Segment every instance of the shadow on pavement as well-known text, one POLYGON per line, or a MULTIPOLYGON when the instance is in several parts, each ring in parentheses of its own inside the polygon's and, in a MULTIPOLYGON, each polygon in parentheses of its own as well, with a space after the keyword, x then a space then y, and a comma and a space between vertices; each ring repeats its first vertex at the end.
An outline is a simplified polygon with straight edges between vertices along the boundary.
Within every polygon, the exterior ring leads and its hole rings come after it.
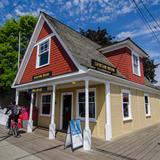
POLYGON ((30 156, 35 155, 39 153, 40 153, 54 149, 58 148, 65 145, 58 145, 53 147, 52 147, 39 151, 38 151, 34 153, 29 154, 25 156, 18 158, 15 160, 19 160, 30 156))
POLYGON ((136 160, 136 159, 125 156, 124 156, 120 154, 115 153, 105 150, 96 148, 96 149, 93 150, 106 154, 111 155, 116 157, 121 158, 128 160, 136 160))
POLYGON ((10 135, 6 135, 8 136, 4 136, 0 137, 0 142, 5 140, 10 137, 12 136, 10 135), (2 138, 2 139, 1 140, 1 138, 2 138))

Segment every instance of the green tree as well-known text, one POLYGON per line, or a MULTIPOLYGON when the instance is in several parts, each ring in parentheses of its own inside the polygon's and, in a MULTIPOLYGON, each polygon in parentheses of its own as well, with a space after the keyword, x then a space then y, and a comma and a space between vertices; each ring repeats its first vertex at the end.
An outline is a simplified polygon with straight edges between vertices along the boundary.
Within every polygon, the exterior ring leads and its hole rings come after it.
MULTIPOLYGON (((114 37, 113 37, 110 35, 108 33, 106 29, 100 29, 100 28, 99 26, 97 30, 89 29, 85 31, 82 29, 80 29, 80 33, 86 37, 102 46, 102 47, 111 45, 111 44, 119 42, 117 41, 113 41, 114 37)), ((156 83, 155 76, 156 76, 155 74, 155 70, 158 66, 158 64, 154 64, 154 60, 153 60, 149 58, 145 58, 143 61, 144 70, 144 74, 147 79, 152 83, 156 83)))
POLYGON ((0 91, 3 92, 11 89, 10 88, 10 87, 15 77, 17 69, 18 49, 18 39, 19 31, 21 34, 21 58, 22 58, 25 52, 26 48, 28 44, 33 31, 35 25, 37 21, 37 18, 33 16, 29 15, 25 15, 27 16, 23 16, 16 20, 17 19, 11 19, 9 20, 4 24, 0 27, 0 91))
POLYGON ((155 75, 155 70, 158 66, 160 64, 155 64, 154 61, 155 60, 153 60, 148 57, 143 59, 144 74, 147 79, 152 83, 157 83, 157 81, 155 79, 156 73, 155 75))
POLYGON ((80 29, 80 33, 86 37, 97 43, 102 46, 112 45, 110 44, 114 43, 112 41, 113 38, 115 38, 110 35, 109 34, 106 29, 102 29, 99 27, 98 26, 97 30, 89 29, 86 31, 85 31, 82 29, 80 29))

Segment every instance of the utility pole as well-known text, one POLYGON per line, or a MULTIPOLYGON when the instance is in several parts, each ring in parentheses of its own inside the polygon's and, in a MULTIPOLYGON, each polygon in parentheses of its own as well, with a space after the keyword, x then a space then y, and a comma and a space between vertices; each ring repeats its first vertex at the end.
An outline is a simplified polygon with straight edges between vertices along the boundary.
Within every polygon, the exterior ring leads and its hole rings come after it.
POLYGON ((19 33, 19 37, 18 40, 19 38, 18 51, 18 68, 19 70, 20 62, 20 49, 21 45, 19 44, 21 43, 20 36, 20 31, 19 33))

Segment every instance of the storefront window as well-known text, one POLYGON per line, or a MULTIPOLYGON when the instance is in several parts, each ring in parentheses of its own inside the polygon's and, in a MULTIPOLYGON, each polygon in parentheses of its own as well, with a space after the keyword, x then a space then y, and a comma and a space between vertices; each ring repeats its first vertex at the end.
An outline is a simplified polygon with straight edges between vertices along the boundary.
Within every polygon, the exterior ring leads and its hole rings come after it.
POLYGON ((41 101, 42 105, 41 114, 44 115, 50 115, 51 103, 51 95, 49 94, 45 94, 47 95, 42 95, 42 103, 41 101))
POLYGON ((123 117, 124 120, 131 119, 131 113, 130 98, 130 92, 127 90, 123 90, 122 93, 122 100, 123 102, 122 103, 123 117))
MULTIPOLYGON (((80 115, 77 115, 81 118, 85 118, 85 93, 84 91, 80 91, 79 93, 78 91, 78 114, 80 115)), ((89 117, 90 119, 94 119, 96 118, 95 114, 96 110, 95 101, 95 91, 89 91, 89 117)))

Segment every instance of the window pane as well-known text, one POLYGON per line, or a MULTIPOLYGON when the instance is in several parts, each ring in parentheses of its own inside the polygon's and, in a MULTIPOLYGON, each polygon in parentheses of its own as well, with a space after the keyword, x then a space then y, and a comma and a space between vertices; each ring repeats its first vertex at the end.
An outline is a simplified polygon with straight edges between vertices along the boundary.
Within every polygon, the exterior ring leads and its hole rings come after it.
MULTIPOLYGON (((90 93, 89 91, 89 118, 95 118, 95 92, 91 91, 90 93)), ((85 116, 85 92, 81 92, 78 94, 79 98, 78 96, 79 110, 79 116, 84 118, 85 116)))
POLYGON ((79 103, 79 116, 81 117, 85 117, 85 103, 79 103))
POLYGON ((85 102, 85 93, 83 92, 84 93, 79 93, 79 102, 85 102))
POLYGON ((50 103, 51 96, 49 95, 43 95, 42 99, 42 103, 49 102, 50 103))
POLYGON ((43 104, 42 109, 42 114, 50 114, 50 104, 43 104))
POLYGON ((128 103, 123 103, 123 113, 124 117, 129 117, 129 114, 128 103))
POLYGON ((134 65, 134 73, 137 74, 138 74, 138 65, 134 65))
POLYGON ((40 63, 39 64, 40 66, 48 63, 48 51, 44 53, 38 56, 40 56, 40 63))
POLYGON ((44 42, 45 43, 40 44, 40 48, 39 52, 41 53, 48 50, 49 46, 49 41, 48 40, 44 42))
POLYGON ((145 104, 146 115, 147 114, 149 114, 148 109, 148 104, 145 104))
POLYGON ((148 96, 145 96, 145 103, 148 103, 148 96))
POLYGON ((129 102, 129 94, 127 93, 123 93, 123 102, 129 102))
POLYGON ((89 102, 95 102, 95 92, 89 92, 89 102))
POLYGON ((89 118, 95 118, 95 103, 90 103, 89 106, 89 118))

